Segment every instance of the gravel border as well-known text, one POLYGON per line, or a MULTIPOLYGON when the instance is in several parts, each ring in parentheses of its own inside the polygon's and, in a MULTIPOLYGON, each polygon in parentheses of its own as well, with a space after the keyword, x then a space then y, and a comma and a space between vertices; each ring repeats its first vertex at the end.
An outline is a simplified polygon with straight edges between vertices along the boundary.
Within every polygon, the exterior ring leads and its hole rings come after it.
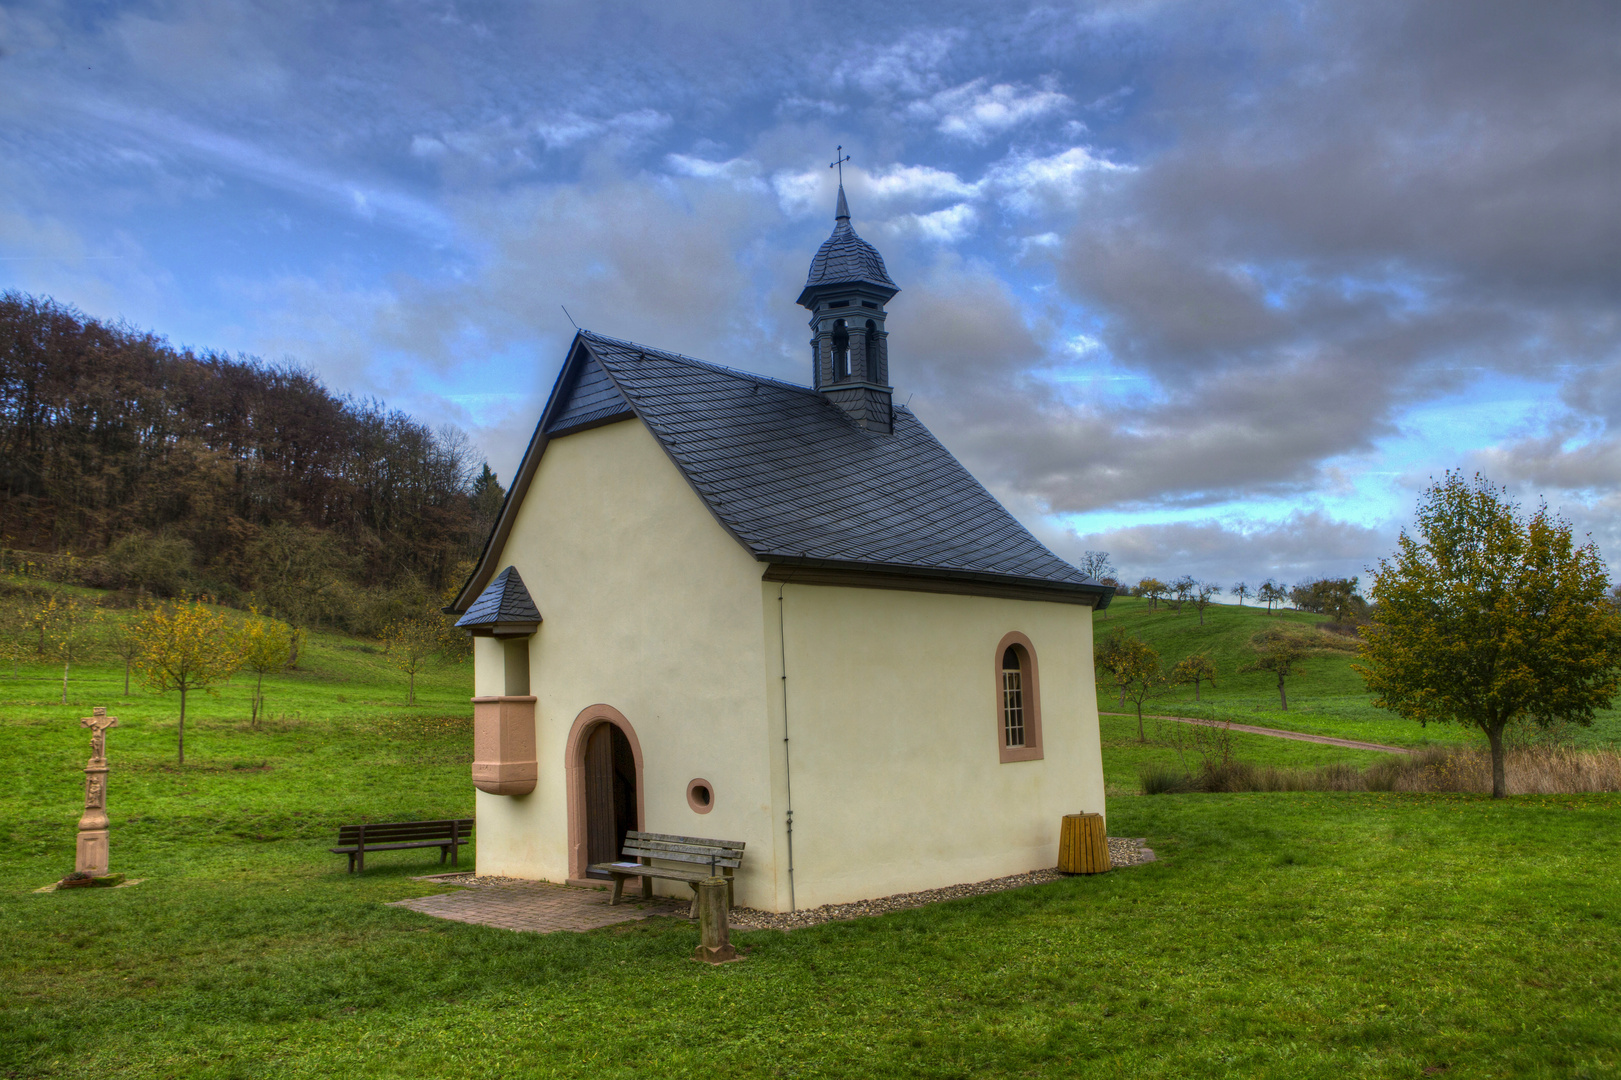
MULTIPOLYGON (((831 904, 803 911, 784 913, 763 912, 743 907, 732 908, 728 918, 731 927, 740 930, 775 929, 786 931, 830 922, 854 919, 914 908, 950 899, 989 894, 1059 880, 1068 876, 1054 869, 1044 869, 985 881, 841 904, 831 904)), ((1108 842, 1112 865, 1117 869, 1124 869, 1154 860, 1153 853, 1142 846, 1142 839, 1109 837, 1108 842)))

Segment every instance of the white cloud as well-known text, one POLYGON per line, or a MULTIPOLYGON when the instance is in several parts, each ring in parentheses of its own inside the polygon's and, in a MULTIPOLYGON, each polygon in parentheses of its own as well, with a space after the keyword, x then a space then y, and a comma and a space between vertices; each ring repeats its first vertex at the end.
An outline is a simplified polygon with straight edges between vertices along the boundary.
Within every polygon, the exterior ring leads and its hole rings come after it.
POLYGON ((693 156, 673 153, 666 156, 665 162, 670 171, 678 175, 707 180, 723 180, 746 184, 752 187, 764 187, 759 180, 760 166, 758 162, 747 158, 738 157, 723 161, 714 161, 693 156))
POLYGON ((915 31, 905 35, 898 41, 885 47, 859 49, 839 65, 834 74, 834 85, 853 84, 872 94, 900 93, 910 95, 921 94, 940 84, 936 69, 941 66, 954 45, 965 36, 965 31, 950 29, 915 31))
POLYGON ((885 200, 928 200, 945 198, 960 199, 977 197, 979 186, 964 182, 955 173, 926 166, 911 166, 895 165, 877 172, 852 172, 852 189, 885 200))
POLYGON ((912 233, 928 241, 938 243, 953 243, 963 239, 972 233, 978 222, 978 215, 974 208, 966 203, 961 203, 929 214, 907 214, 886 222, 886 229, 897 234, 912 233))
POLYGON ((912 116, 936 121, 936 130, 949 137, 976 144, 984 143, 993 137, 1068 106, 1071 100, 1065 95, 1050 89, 1023 88, 1004 83, 989 85, 984 77, 935 94, 926 100, 915 102, 906 110, 912 116))
POLYGON ((1089 184, 1101 176, 1135 171, 1133 167, 1118 164, 1097 156, 1087 147, 1077 146, 1049 156, 1041 157, 1023 153, 1012 153, 989 170, 984 181, 987 187, 995 191, 1004 206, 1019 213, 1029 213, 1043 208, 1073 207, 1083 196, 1089 184))
POLYGON ((619 114, 605 120, 593 119, 571 112, 552 118, 536 121, 532 128, 549 150, 563 149, 588 140, 607 138, 645 139, 671 125, 671 116, 648 107, 619 114))

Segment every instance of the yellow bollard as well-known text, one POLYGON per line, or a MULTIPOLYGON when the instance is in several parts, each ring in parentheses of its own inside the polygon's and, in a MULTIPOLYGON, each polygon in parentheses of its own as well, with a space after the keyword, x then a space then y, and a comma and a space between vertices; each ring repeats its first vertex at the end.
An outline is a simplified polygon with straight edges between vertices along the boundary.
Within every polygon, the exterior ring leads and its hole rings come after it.
POLYGON ((1088 874, 1105 872, 1112 869, 1103 816, 1097 813, 1065 815, 1062 821, 1057 870, 1067 874, 1088 874))

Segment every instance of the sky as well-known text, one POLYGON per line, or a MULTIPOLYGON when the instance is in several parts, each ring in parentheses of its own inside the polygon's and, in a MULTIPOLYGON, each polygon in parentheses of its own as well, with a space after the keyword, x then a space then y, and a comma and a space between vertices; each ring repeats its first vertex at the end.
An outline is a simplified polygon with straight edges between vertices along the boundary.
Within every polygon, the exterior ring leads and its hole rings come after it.
POLYGON ((513 472, 572 337, 573 325, 796 382, 810 382, 807 313, 794 305, 811 257, 832 226, 838 146, 855 229, 881 251, 901 292, 889 306, 891 379, 907 404, 1014 514, 1063 557, 1107 550, 1124 579, 1189 575, 1223 584, 1361 574, 1390 553, 1425 487, 1450 468, 1483 474, 1531 508, 1545 500, 1621 570, 1621 12, 1612 0, 1291 3, 1151 0, 1086 4, 622 3, 64 3, 6 0, 0 7, 0 288, 41 294, 190 346, 303 364, 334 388, 465 430, 505 481, 513 472))

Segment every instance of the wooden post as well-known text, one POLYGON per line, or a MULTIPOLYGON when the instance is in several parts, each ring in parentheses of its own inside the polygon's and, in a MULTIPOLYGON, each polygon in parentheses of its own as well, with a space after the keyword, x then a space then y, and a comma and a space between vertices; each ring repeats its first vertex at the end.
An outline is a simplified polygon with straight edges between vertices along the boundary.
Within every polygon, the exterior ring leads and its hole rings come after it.
POLYGON ((1059 849, 1058 872, 1069 874, 1088 874, 1105 872, 1112 869, 1103 816, 1097 813, 1065 815, 1062 821, 1059 849))
POLYGON ((729 941, 727 898, 727 880, 720 876, 715 876, 698 883, 696 887, 701 939, 694 953, 694 958, 707 963, 717 964, 737 959, 735 950, 729 941))

